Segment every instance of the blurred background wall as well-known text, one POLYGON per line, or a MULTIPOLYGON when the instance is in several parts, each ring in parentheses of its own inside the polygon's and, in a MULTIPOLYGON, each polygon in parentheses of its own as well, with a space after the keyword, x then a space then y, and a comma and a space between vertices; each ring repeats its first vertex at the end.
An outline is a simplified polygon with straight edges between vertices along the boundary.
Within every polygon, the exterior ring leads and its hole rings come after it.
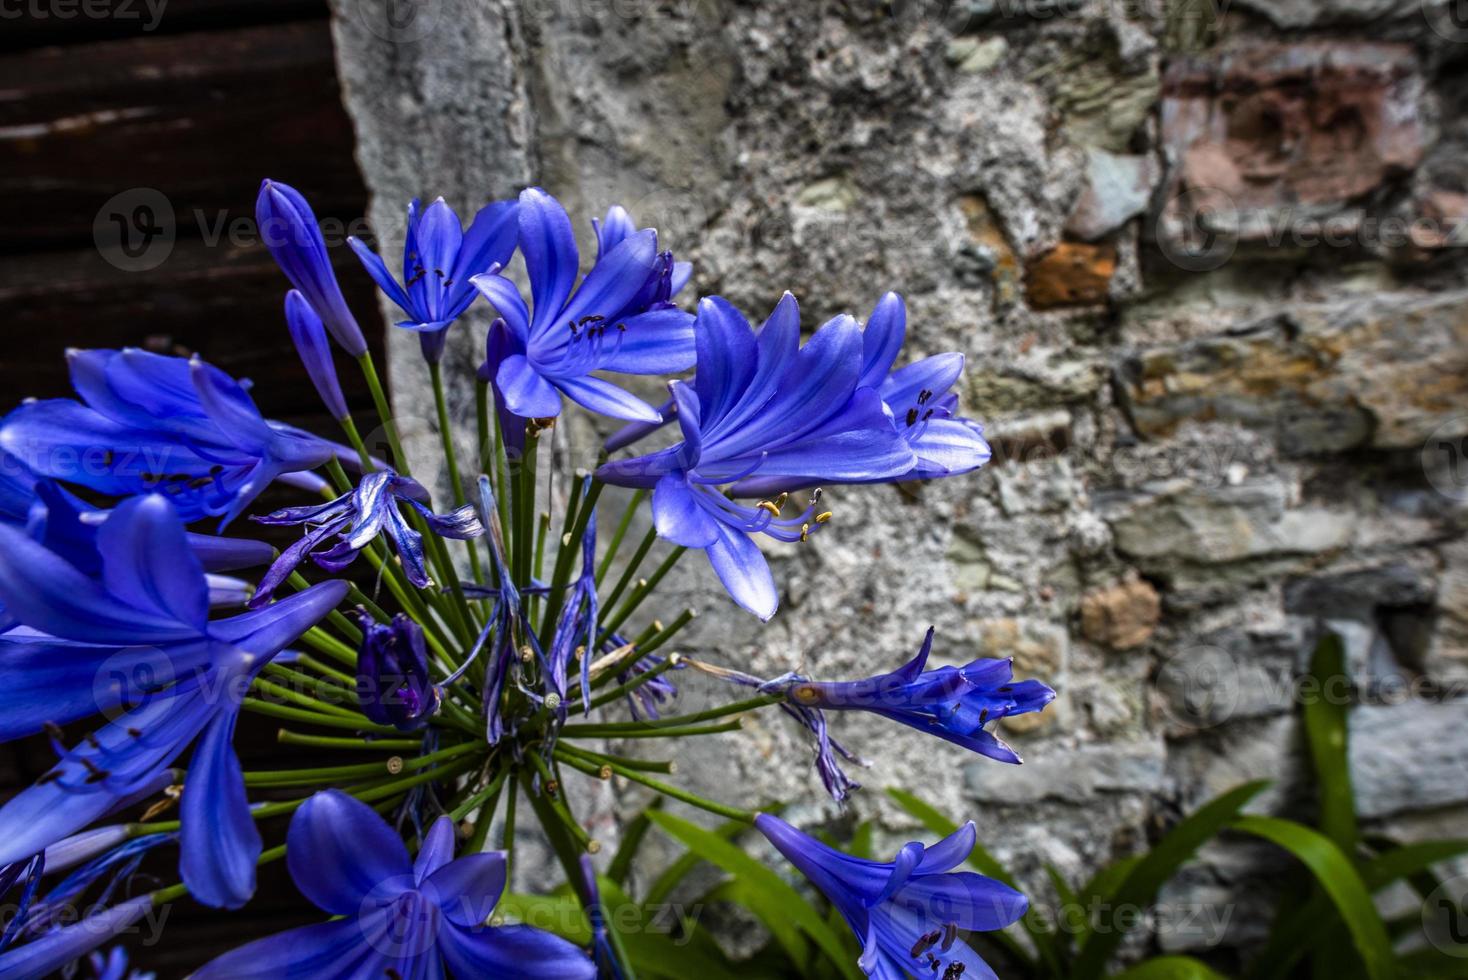
MULTIPOLYGON (((896 667, 935 623, 940 663, 1001 655, 1060 690, 1058 704, 1004 732, 1029 761, 1018 770, 927 744, 877 719, 840 719, 840 737, 873 763, 849 815, 822 800, 805 738, 773 716, 690 754, 679 778, 743 800, 788 799, 801 820, 840 827, 874 813, 892 835, 912 828, 875 791, 896 784, 979 824, 982 838, 1034 882, 1046 862, 1073 878, 1144 841, 1180 813, 1250 777, 1279 780, 1257 807, 1285 813, 1303 805, 1294 679, 1322 625, 1340 631, 1371 702, 1354 711, 1352 760, 1361 813, 1400 836, 1462 836, 1468 796, 1468 703, 1456 694, 1468 670, 1468 297, 1463 276, 1468 227, 1468 21, 1433 0, 915 0, 764 3, 706 0, 339 0, 333 11, 295 0, 169 0, 158 15, 60 18, 52 0, 0 24, 0 292, 10 316, 1 371, 10 397, 64 393, 63 347, 126 344, 199 351, 227 370, 252 377, 267 413, 326 430, 279 320, 283 284, 249 227, 254 192, 262 175, 297 185, 345 238, 362 221, 396 254, 408 198, 443 195, 462 213, 534 181, 562 197, 590 246, 588 219, 621 202, 697 268, 691 292, 724 294, 758 320, 788 288, 800 298, 808 328, 839 311, 864 315, 885 289, 907 295, 911 356, 956 348, 969 357, 964 408, 989 424, 996 460, 979 475, 926 486, 832 490, 835 525, 817 541, 776 555, 784 608, 767 629, 727 606, 700 560, 684 561, 664 619, 688 604, 703 611, 683 650, 760 674, 864 675, 896 667)), ((1247 898, 1280 858, 1240 845, 1210 852, 1166 897, 1176 909, 1247 898)), ((385 337, 408 431, 433 439, 412 337, 385 337)), ((154 959, 169 976, 239 930, 193 911, 154 959)), ((640 798, 614 785, 590 800, 609 844, 640 798)), ((19 745, 0 757, 0 779, 27 783, 50 762, 43 745, 19 745)), ((448 373, 476 365, 487 311, 477 307, 470 329, 456 328, 448 373)), ((275 880, 258 907, 262 932, 301 915, 291 890, 275 880)), ((593 435, 575 423, 556 430, 562 464, 585 465, 593 435)), ((344 248, 337 249, 352 306, 367 318, 375 298, 344 248)), ((1207 925, 1164 931, 1170 949, 1219 940, 1207 925)), ((689 705, 723 696, 711 679, 679 675, 689 705)), ((1248 941, 1249 915, 1221 926, 1225 943, 1248 941)), ((273 752, 265 729, 253 735, 257 760, 273 752)))

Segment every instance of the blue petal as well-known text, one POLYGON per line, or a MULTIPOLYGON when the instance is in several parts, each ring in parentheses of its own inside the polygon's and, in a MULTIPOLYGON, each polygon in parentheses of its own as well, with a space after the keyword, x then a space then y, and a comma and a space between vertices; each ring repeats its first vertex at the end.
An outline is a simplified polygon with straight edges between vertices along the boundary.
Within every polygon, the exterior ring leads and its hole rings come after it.
POLYGON ((753 540, 743 532, 720 523, 718 527, 719 539, 705 549, 711 564, 725 588, 737 604, 758 616, 762 621, 768 621, 778 608, 778 596, 773 578, 763 554, 753 540))
POLYGON ((202 633, 208 618, 208 590, 201 564, 189 546, 182 525, 172 506, 160 495, 130 498, 112 511, 97 533, 97 545, 103 561, 103 583, 114 596, 131 605, 183 623, 202 633))
POLYGON ((880 387, 881 396, 899 412, 916 404, 919 394, 926 390, 937 396, 947 392, 962 374, 965 359, 961 353, 949 352, 928 357, 908 365, 893 373, 880 387))
MULTIPOLYGON (((643 231, 630 236, 615 247, 608 255, 593 266, 557 319, 555 325, 580 322, 585 316, 596 315, 608 318, 621 311, 640 290, 652 268, 656 252, 656 236, 650 231, 643 231)), ((571 332, 559 329, 552 335, 560 346, 571 332)), ((532 342, 533 351, 540 345, 532 342)))
MULTIPOLYGON (((191 893, 206 906, 234 909, 245 905, 255 889, 255 868, 263 844, 251 815, 241 768, 231 744, 239 707, 235 704, 217 712, 192 753, 180 808, 180 872, 191 893)), ((230 681, 247 676, 243 671, 230 677, 230 681)))
POLYGON ((260 658, 270 658, 294 641, 344 600, 350 585, 343 581, 335 580, 320 583, 259 609, 226 619, 212 622, 209 628, 211 635, 228 642, 260 658))
MULTIPOLYGON (((191 976, 190 980, 346 980, 353 977, 384 976, 381 972, 370 974, 362 970, 365 961, 378 958, 377 952, 369 945, 363 923, 356 917, 297 928, 254 941, 231 951, 207 963, 191 976)), ((379 910, 375 918, 386 919, 386 914, 379 910)))
POLYGON ((455 978, 491 977, 501 980, 593 980, 597 974, 596 967, 580 948, 557 936, 527 926, 517 925, 469 930, 451 924, 445 926, 439 935, 439 948, 455 978))
POLYGON ((993 452, 976 424, 959 419, 934 419, 918 423, 921 432, 909 443, 918 458, 912 475, 915 479, 957 475, 971 471, 987 464, 993 452))
POLYGON ((686 370, 694 365, 696 359, 694 317, 680 309, 669 307, 638 314, 620 322, 617 340, 598 361, 597 369, 629 374, 668 374, 686 370))
POLYGON ((518 242, 518 207, 516 201, 500 201, 490 203, 478 211, 465 233, 455 262, 450 274, 454 282, 453 290, 471 293, 470 278, 488 271, 494 266, 502 266, 510 260, 518 242))
POLYGON ((830 418, 820 427, 765 454, 757 474, 764 479, 784 475, 822 482, 860 482, 901 477, 912 469, 916 458, 910 446, 898 433, 886 413, 884 404, 873 389, 860 389, 842 412, 830 418))
POLYGON ((370 806, 334 789, 316 793, 298 809, 291 822, 287 837, 287 866, 298 889, 318 907, 333 915, 356 915, 369 895, 379 886, 399 880, 401 890, 413 886, 411 859, 402 841, 370 806))
POLYGON ((787 292, 762 326, 756 338, 757 359, 755 373, 735 403, 721 417, 704 416, 703 423, 706 438, 712 439, 735 433, 760 414, 781 389, 788 369, 798 357, 800 334, 798 306, 793 296, 787 292))
POLYGON ((700 505, 697 496, 699 492, 689 486, 685 477, 680 474, 670 473, 659 480, 653 494, 652 505, 654 525, 658 534, 684 547, 705 548, 715 543, 719 537, 720 522, 700 505))
POLYGON ((357 237, 349 237, 347 241, 367 272, 393 303, 409 314, 413 314, 413 304, 409 297, 387 268, 382 258, 357 237))
POLYGON ((367 344, 341 293, 316 217, 303 197, 287 185, 267 180, 262 183, 256 206, 257 225, 262 239, 287 277, 307 298, 320 315, 335 339, 355 358, 367 352, 367 344))
POLYGON ((570 295, 579 269, 579 257, 570 220, 560 203, 540 187, 532 187, 521 192, 517 214, 520 247, 530 279, 533 305, 532 329, 526 340, 555 324, 570 295))
POLYGON ((289 333, 308 375, 322 400, 336 420, 347 418, 348 410, 336 371, 328 338, 320 318, 299 291, 293 290, 286 295, 285 312, 289 333))
POLYGON ((584 376, 576 378, 552 378, 552 383, 566 395, 586 409, 613 418, 635 421, 656 422, 661 420, 659 413, 644 401, 609 382, 592 376, 584 376))
POLYGON ((597 478, 609 484, 631 488, 652 489, 664 474, 682 468, 683 447, 676 446, 650 455, 608 462, 599 467, 596 472, 597 478))
POLYGON ((522 352, 530 331, 530 312, 517 287, 509 280, 497 273, 472 276, 471 284, 486 297, 520 342, 522 352))
POLYGON ((863 364, 859 385, 865 387, 877 387, 885 381, 900 352, 905 339, 906 315, 905 305, 901 296, 894 292, 888 292, 878 302, 871 315, 863 332, 863 364))
POLYGON ((434 896, 447 921, 470 928, 486 924, 505 887, 507 870, 505 855, 500 852, 483 852, 462 857, 441 867, 425 880, 423 888, 426 895, 434 896))
POLYGON ((740 312, 721 297, 709 297, 700 301, 695 333, 698 365, 693 384, 699 398, 700 408, 710 420, 721 419, 738 400, 754 376, 758 363, 754 331, 740 312))
MULTIPOLYGON (((418 855, 414 861, 413 874, 416 881, 420 883, 453 860, 456 843, 456 831, 453 820, 445 815, 436 819, 423 839, 418 855)), ((359 662, 359 677, 362 672, 359 662)))
POLYGON ((424 211, 414 230, 419 254, 417 260, 422 270, 416 274, 427 298, 426 312, 429 320, 443 320, 446 316, 444 281, 451 279, 451 275, 463 238, 462 226, 456 214, 441 197, 432 202, 424 211))
POLYGON ((560 397, 556 388, 536 371, 525 355, 515 354, 505 358, 497 374, 496 383, 503 395, 510 411, 523 418, 541 418, 559 415, 561 408, 560 397))

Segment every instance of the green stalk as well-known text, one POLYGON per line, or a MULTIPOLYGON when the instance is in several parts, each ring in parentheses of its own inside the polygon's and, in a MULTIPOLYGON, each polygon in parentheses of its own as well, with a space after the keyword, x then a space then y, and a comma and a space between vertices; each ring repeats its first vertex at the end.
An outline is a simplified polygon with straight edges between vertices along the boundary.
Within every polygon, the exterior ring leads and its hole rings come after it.
POLYGON ((308 746, 336 750, 363 750, 388 752, 413 751, 423 748, 421 741, 410 739, 382 739, 374 740, 302 734, 283 728, 277 731, 277 740, 282 744, 308 746))
POLYGON ((578 726, 570 723, 563 728, 563 733, 569 736, 573 734, 586 735, 580 728, 593 727, 604 729, 625 728, 635 731, 642 730, 675 728, 721 718, 761 708, 784 700, 783 695, 768 694, 697 712, 665 718, 623 723, 605 723, 594 726, 578 726))
POLYGON ((504 783, 512 771, 511 767, 506 766, 494 778, 491 782, 449 813, 450 818, 456 823, 464 819, 472 812, 496 796, 501 790, 504 783))
POLYGON ((592 751, 565 741, 561 741, 557 743, 557 750, 563 750, 598 765, 615 763, 628 769, 644 772, 654 772, 666 774, 672 774, 677 768, 672 760, 663 761, 647 760, 614 755, 592 751))
POLYGON ((404 476, 410 475, 410 464, 403 450, 390 406, 376 369, 371 353, 367 350, 357 359, 369 387, 373 401, 394 458, 397 471, 404 476))
POLYGON ((650 527, 644 535, 632 557, 611 593, 600 605, 605 609, 612 609, 616 604, 629 584, 633 581, 640 566, 656 539, 656 530, 650 527))
MULTIPOLYGON (((353 420, 350 415, 339 421, 347 437, 349 442, 357 452, 363 473, 373 472, 376 468, 353 420)), ((340 465, 334 457, 330 462, 340 465)))
POLYGON ((680 661, 678 655, 674 654, 659 664, 634 678, 595 697, 590 703, 589 708, 594 709, 612 702, 634 691, 664 673, 676 667, 680 661))
POLYGON ((672 623, 665 627, 659 628, 655 634, 643 642, 637 644, 639 658, 653 652, 662 646, 680 630, 696 617, 696 611, 692 609, 685 609, 672 623))
POLYGON ((298 654, 297 663, 301 666, 306 667, 333 679, 337 680, 349 686, 355 686, 357 682, 355 676, 336 669, 325 663, 316 659, 308 654, 298 654))
POLYGON ((560 761, 587 774, 598 776, 606 769, 672 798, 723 817, 753 824, 755 813, 723 804, 649 777, 635 770, 613 762, 603 762, 600 767, 565 752, 558 746, 555 754, 560 761))
POLYGON ((687 550, 684 546, 675 546, 653 574, 647 579, 639 583, 622 607, 612 618, 610 622, 604 624, 602 633, 597 643, 603 643, 638 607, 645 598, 655 590, 662 580, 687 550))
POLYGON ((618 552, 638 508, 647 494, 646 490, 639 489, 633 493, 614 533, 608 543, 606 552, 597 568, 595 578, 597 585, 601 585, 618 552))
POLYGON ((303 642, 320 652, 333 658, 345 666, 355 668, 357 660, 357 651, 348 646, 318 627, 313 627, 300 637, 303 642))
POLYGON ((360 780, 386 775, 395 776, 402 772, 412 772, 457 758, 473 751, 487 751, 488 747, 483 743, 467 742, 437 752, 409 759, 393 756, 399 762, 395 769, 391 761, 319 768, 255 772, 247 771, 243 774, 246 786, 278 787, 314 784, 319 781, 360 780))
POLYGON ((571 724, 562 727, 562 736, 566 738, 610 738, 614 739, 687 737, 716 734, 740 730, 742 726, 742 719, 736 719, 718 724, 678 726, 662 728, 633 727, 643 723, 571 724))
MULTIPOLYGON (((542 806, 550 811, 567 834, 574 840, 581 850, 593 853, 599 848, 593 844, 588 832, 576 822, 565 803, 563 783, 535 750, 525 754, 541 778, 542 794, 537 797, 527 784, 527 795, 536 811, 541 816, 542 828, 549 835, 551 828, 541 814, 542 806), (553 796, 545 790, 553 783, 561 789, 553 796)), ((577 866, 573 861, 572 868, 577 866)))
POLYGON ((251 680, 251 690, 279 698, 319 715, 324 715, 351 720, 362 717, 358 712, 325 702, 274 683, 263 676, 257 676, 251 680))
POLYGON ((546 611, 541 621, 541 641, 543 647, 548 647, 564 600, 565 586, 569 581, 572 563, 580 551, 579 544, 593 515, 604 485, 601 481, 593 478, 584 495, 580 492, 581 480, 577 484, 577 492, 572 498, 572 505, 568 507, 565 531, 561 539, 550 584, 552 588, 547 597, 546 611))
POLYGON ((325 715, 315 712, 259 700, 247 697, 242 702, 242 709, 284 720, 302 722, 324 727, 342 729, 361 732, 391 735, 401 734, 392 726, 378 725, 356 716, 325 715))

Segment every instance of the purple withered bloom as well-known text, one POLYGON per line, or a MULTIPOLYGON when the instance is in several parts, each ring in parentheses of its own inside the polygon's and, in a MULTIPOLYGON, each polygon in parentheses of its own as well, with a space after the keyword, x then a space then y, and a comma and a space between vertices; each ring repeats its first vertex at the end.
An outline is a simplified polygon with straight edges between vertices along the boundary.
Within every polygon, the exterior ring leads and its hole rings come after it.
POLYGON ((961 667, 947 666, 925 671, 934 633, 931 627, 917 655, 896 671, 856 681, 818 682, 794 675, 767 682, 761 689, 783 693, 793 705, 828 710, 857 710, 871 712, 1003 762, 1022 762, 1012 748, 983 727, 1003 717, 1041 710, 1055 698, 1055 691, 1037 680, 1014 681, 1012 659, 980 659, 961 667))
POLYGON ((434 364, 441 358, 446 330, 478 297, 470 277, 498 269, 510 260, 518 240, 517 206, 515 201, 493 202, 480 210, 466 230, 455 211, 439 197, 424 210, 416 199, 409 204, 401 283, 393 277, 382 258, 358 239, 349 237, 348 242, 378 286, 408 317, 396 325, 421 333, 425 359, 434 364))
MULTIPOLYGON (((958 396, 950 390, 962 374, 965 359, 961 353, 946 353, 927 357, 894 371, 893 367, 905 340, 906 310, 901 296, 890 291, 878 301, 862 334, 863 353, 859 386, 876 389, 891 415, 898 430, 915 454, 915 463, 900 479, 926 479, 964 474, 985 465, 992 455, 979 422, 957 416, 958 396)), ((840 480, 814 473, 798 479, 768 478, 758 473, 734 488, 741 495, 760 495, 825 483, 885 482, 893 477, 840 480)))
POLYGON ((761 533, 786 542, 803 540, 829 518, 813 504, 796 517, 783 517, 780 503, 766 499, 753 506, 731 501, 719 487, 755 477, 801 481, 810 476, 844 482, 890 478, 912 469, 914 453, 895 428, 875 390, 860 387, 862 335, 853 318, 839 315, 821 328, 801 347, 797 303, 787 292, 758 333, 724 300, 711 297, 700 302, 696 331, 699 364, 692 384, 670 383, 683 441, 667 450, 602 465, 596 474, 608 484, 653 489, 653 517, 658 534, 682 546, 703 549, 735 602, 766 620, 777 610, 778 598, 770 570, 752 536, 761 533))
POLYGON ((295 428, 263 419, 244 385, 200 359, 163 356, 135 349, 68 351, 71 381, 82 400, 54 399, 24 403, 0 421, 0 447, 19 459, 31 472, 120 497, 155 492, 166 495, 187 522, 213 515, 226 525, 275 479, 307 476, 313 488, 325 485, 306 471, 325 463, 335 453, 334 445, 295 428))
POLYGON ((873 980, 901 980, 910 975, 945 980, 995 980, 995 974, 958 933, 999 930, 1022 918, 1028 907, 1028 899, 1006 885, 973 872, 952 870, 968 858, 977 839, 972 821, 930 848, 916 842, 905 844, 893 861, 880 862, 856 858, 830 848, 775 816, 762 813, 755 818, 756 827, 837 909, 864 947, 857 965, 873 980))
POLYGON ((10 980, 42 980, 126 931, 146 916, 153 905, 152 895, 141 895, 91 915, 76 923, 50 931, 23 945, 0 952, 0 975, 10 980))
POLYGON ((427 648, 422 628, 406 615, 399 613, 387 624, 380 624, 364 611, 359 616, 363 637, 359 653, 357 671, 357 688, 363 713, 376 724, 391 725, 406 733, 425 726, 439 707, 440 696, 429 677, 427 648))
POLYGON ((508 326, 507 351, 497 367, 494 378, 510 412, 522 418, 552 417, 560 414, 562 393, 590 411, 621 419, 655 421, 659 415, 643 401, 592 373, 598 371, 638 374, 665 374, 688 369, 694 362, 693 317, 662 299, 662 288, 648 286, 662 275, 656 233, 650 228, 628 234, 599 257, 578 287, 579 256, 569 218, 558 201, 538 187, 521 192, 518 209, 519 244, 529 275, 533 305, 528 307, 515 284, 496 272, 472 277, 473 285, 489 299, 508 326))
MULTIPOLYGON (((684 287, 692 276, 692 263, 674 261, 672 251, 659 252, 639 292, 628 306, 634 309, 652 309, 670 304, 672 300, 684 287)), ((608 256, 624 241, 635 236, 641 231, 629 213, 620 205, 610 207, 603 221, 591 220, 597 239, 597 261, 608 256)))
POLYGON ((285 299, 285 315, 290 335, 310 379, 333 418, 340 421, 348 417, 349 411, 341 389, 325 327, 321 319, 299 290, 290 290, 285 299))
MULTIPOLYGON (((666 672, 641 684, 626 696, 631 713, 635 719, 658 719, 662 708, 677 697, 677 688, 666 672)), ((626 670, 620 673, 617 678, 619 684, 625 684, 662 665, 666 659, 656 654, 649 654, 638 659, 626 670)), ((684 669, 684 664, 674 664, 673 670, 684 669)))
MULTIPOLYGON (((592 653, 595 649, 599 615, 595 561, 597 521, 594 511, 589 518, 581 542, 581 572, 571 586, 571 593, 560 611, 547 654, 549 667, 547 680, 549 689, 557 695, 562 705, 566 703, 568 691, 568 675, 570 664, 579 658, 581 696, 584 712, 589 713, 590 697, 590 669, 592 653)), ((587 477, 581 489, 584 494, 589 487, 591 478, 587 477)))
POLYGON ((30 856, 169 784, 172 762, 194 743, 187 788, 181 800, 181 871, 193 894, 207 904, 236 908, 251 894, 260 840, 248 811, 240 767, 230 745, 244 689, 262 666, 345 598, 345 582, 324 582, 265 608, 224 619, 208 620, 209 585, 172 506, 159 495, 131 498, 112 511, 96 533, 101 572, 95 579, 23 532, 0 523, 0 601, 21 626, 7 633, 0 648, 0 685, 8 692, 6 713, 0 719, 0 739, 9 740, 42 731, 50 732, 59 763, 0 808, 0 865, 30 856), (71 749, 61 744, 58 726, 104 712, 110 721, 71 749))
POLYGON ((266 179, 262 183, 256 205, 256 217, 260 235, 275 260, 295 288, 300 291, 335 340, 351 357, 360 357, 368 351, 368 345, 342 294, 316 217, 303 196, 287 185, 266 179))
POLYGON ((453 539, 473 539, 484 532, 472 506, 466 505, 441 516, 429 510, 429 493, 416 481, 384 469, 364 476, 354 490, 324 504, 286 508, 251 520, 270 525, 301 525, 309 528, 301 539, 282 552, 260 583, 251 605, 263 604, 309 553, 315 564, 333 573, 342 572, 379 534, 385 534, 399 554, 407 579, 421 589, 432 584, 425 562, 422 537, 404 518, 398 509, 402 503, 417 511, 433 534, 453 539))
POLYGON ((459 980, 487 977, 527 980, 593 980, 597 968, 580 948, 550 933, 522 925, 490 926, 486 924, 506 884, 505 854, 491 851, 454 858, 453 820, 441 816, 430 829, 415 861, 402 841, 370 806, 334 789, 314 794, 293 816, 287 836, 287 867, 299 891, 334 920, 287 931, 247 944, 208 963, 194 975, 195 980, 314 980, 325 976, 401 977, 407 980, 451 976, 459 980))
POLYGON ((582 880, 583 906, 591 929, 593 958, 602 980, 622 980, 626 975, 610 937, 609 928, 606 921, 606 911, 601 898, 599 885, 593 862, 589 855, 584 854, 579 857, 579 868, 582 880))

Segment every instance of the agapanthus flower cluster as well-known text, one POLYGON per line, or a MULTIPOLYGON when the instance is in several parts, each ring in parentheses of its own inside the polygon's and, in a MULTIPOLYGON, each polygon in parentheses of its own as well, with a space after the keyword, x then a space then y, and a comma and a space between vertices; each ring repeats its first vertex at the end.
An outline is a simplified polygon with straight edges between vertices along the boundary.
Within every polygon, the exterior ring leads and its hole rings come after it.
POLYGON ((844 856, 776 818, 705 798, 663 778, 671 764, 613 754, 605 742, 727 733, 745 712, 775 706, 815 736, 819 780, 838 803, 858 788, 840 764, 861 761, 833 733, 833 712, 865 711, 1005 763, 1020 760, 990 729, 1002 717, 1043 709, 1054 693, 1037 680, 1015 680, 1008 659, 928 668, 933 631, 907 666, 865 679, 758 678, 732 662, 694 661, 671 648, 696 614, 654 615, 659 589, 690 551, 701 552, 732 601, 763 621, 779 615, 780 587, 760 542, 820 545, 841 487, 969 474, 990 458, 981 427, 959 410, 960 353, 935 354, 900 366, 908 312, 897 294, 882 295, 865 322, 840 314, 804 336, 796 298, 776 292, 760 327, 717 295, 680 303, 693 269, 619 206, 591 225, 596 251, 585 269, 567 211, 540 187, 479 207, 466 225, 444 200, 409 204, 402 247, 351 240, 351 251, 418 339, 438 409, 446 485, 414 478, 360 316, 349 308, 310 204, 288 185, 264 181, 256 207, 263 240, 280 266, 285 327, 337 433, 311 433, 264 417, 244 381, 205 361, 128 349, 70 352, 74 398, 23 403, 0 421, 0 739, 43 736, 55 761, 0 809, 0 893, 18 909, 0 936, 0 977, 39 978, 83 960, 98 977, 140 977, 114 942, 152 912, 184 898, 230 910, 252 900, 258 865, 283 859, 297 888, 328 920, 249 943, 200 968, 197 977, 623 977, 635 972, 589 860, 602 846, 576 812, 567 780, 616 778, 757 827, 831 903, 865 947, 858 964, 870 977, 991 975, 961 934, 1006 927, 1026 906, 1007 886, 954 868, 974 844, 973 824, 930 849, 910 842, 887 864, 844 856), (589 949, 530 925, 505 924, 497 906, 515 865, 516 824, 537 823, 587 912, 589 949), (442 371, 447 333, 488 328, 475 377, 477 452, 460 459, 442 371), (568 404, 625 425, 602 446, 595 471, 570 478, 546 449, 568 404), (287 768, 247 769, 234 743, 247 713, 291 749, 287 768), (677 714, 679 687, 690 666, 746 689, 726 706, 677 714), (352 405, 338 376, 339 354, 364 377, 372 405, 352 405), (668 398, 647 400, 621 375, 662 377, 668 398), (381 427, 386 451, 369 451, 357 422, 381 427), (89 917, 66 922, 59 910, 86 901, 89 917))

